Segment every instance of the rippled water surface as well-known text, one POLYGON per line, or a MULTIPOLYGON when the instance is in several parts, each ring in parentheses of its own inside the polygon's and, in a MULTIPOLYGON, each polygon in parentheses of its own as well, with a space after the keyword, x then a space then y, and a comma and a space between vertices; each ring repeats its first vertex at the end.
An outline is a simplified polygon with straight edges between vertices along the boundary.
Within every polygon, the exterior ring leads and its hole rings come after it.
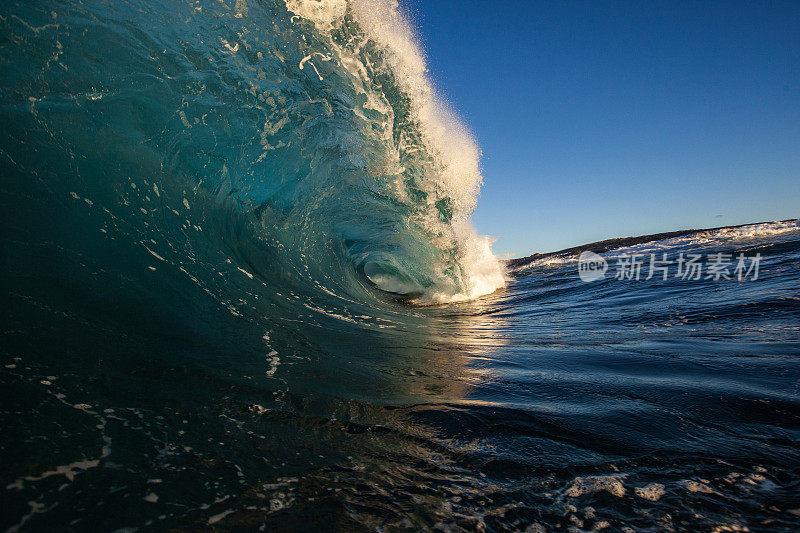
POLYGON ((378 328, 356 325, 312 310, 292 318, 296 339, 266 336, 256 321, 232 315, 226 308, 163 312, 144 296, 115 303, 84 291, 75 278, 51 280, 47 294, 23 294, 16 282, 4 312, 3 430, 4 523, 41 528, 200 527, 211 523, 220 527, 403 529, 458 526, 465 529, 514 530, 537 524, 548 527, 710 530, 718 527, 792 531, 798 525, 799 303, 797 272, 800 256, 797 230, 775 235, 657 243, 643 250, 718 250, 763 254, 759 281, 579 281, 574 260, 537 264, 516 273, 505 290, 477 301, 430 308, 392 306, 378 328), (59 298, 79 299, 66 312, 59 298))
POLYGON ((127 531, 157 529, 404 531, 430 530, 797 531, 800 527, 800 228, 796 221, 723 229, 604 253, 613 265, 621 254, 727 253, 761 257, 759 279, 580 280, 575 258, 550 255, 510 272, 503 288, 503 267, 467 223, 481 181, 475 144, 438 102, 408 29, 390 2, 288 0, 171 2, 53 2, 4 2, 0 7, 0 289, 0 527, 9 531, 127 531))

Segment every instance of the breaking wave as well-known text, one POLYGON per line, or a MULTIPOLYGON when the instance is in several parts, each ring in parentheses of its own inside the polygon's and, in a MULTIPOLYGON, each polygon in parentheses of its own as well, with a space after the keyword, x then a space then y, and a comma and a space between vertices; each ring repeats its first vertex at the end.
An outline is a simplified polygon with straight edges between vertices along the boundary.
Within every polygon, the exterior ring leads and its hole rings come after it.
POLYGON ((215 264, 222 254, 228 266, 258 277, 271 288, 295 284, 296 291, 320 291, 373 302, 387 293, 421 304, 473 299, 504 286, 504 271, 492 252, 490 239, 476 235, 469 222, 481 184, 479 151, 471 136, 435 93, 427 73, 424 56, 395 2, 276 0, 253 2, 137 2, 136 7, 96 1, 73 5, 16 5, 4 20, 4 34, 25 39, 25 46, 10 38, 3 45, 8 76, 2 90, 2 106, 17 124, 3 132, 5 162, 20 179, 45 180, 48 193, 85 199, 87 208, 102 212, 112 226, 136 237, 146 253, 176 265, 193 278, 202 278, 197 266, 215 264))

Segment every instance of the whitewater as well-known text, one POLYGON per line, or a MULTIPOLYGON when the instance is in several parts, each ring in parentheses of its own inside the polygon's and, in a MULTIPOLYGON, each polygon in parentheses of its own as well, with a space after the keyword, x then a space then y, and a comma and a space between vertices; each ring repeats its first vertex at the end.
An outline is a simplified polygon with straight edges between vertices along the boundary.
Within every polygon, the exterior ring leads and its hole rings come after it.
POLYGON ((759 279, 581 280, 573 251, 502 263, 470 223, 482 183, 479 146, 437 91, 412 24, 396 2, 357 0, 163 0, 123 2, 42 0, 0 4, 0 257, 2 261, 0 321, 0 527, 8 531, 266 530, 445 531, 647 530, 794 531, 798 526, 800 295, 800 225, 794 220, 712 230, 596 251, 611 263, 628 254, 757 254, 762 259, 759 279))

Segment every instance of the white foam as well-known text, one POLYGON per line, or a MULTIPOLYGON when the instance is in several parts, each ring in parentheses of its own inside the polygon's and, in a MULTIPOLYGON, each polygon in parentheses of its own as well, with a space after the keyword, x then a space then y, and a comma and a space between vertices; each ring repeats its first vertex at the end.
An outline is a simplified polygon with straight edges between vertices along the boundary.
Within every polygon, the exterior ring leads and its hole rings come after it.
MULTIPOLYGON (((481 154, 472 136, 447 105, 437 94, 429 77, 424 54, 407 20, 394 0, 285 0, 286 6, 295 16, 313 22, 320 34, 328 36, 328 44, 338 62, 351 77, 354 87, 366 97, 365 109, 375 109, 388 118, 386 126, 380 134, 387 146, 392 144, 394 125, 394 111, 382 94, 377 94, 368 78, 367 71, 385 67, 363 63, 361 56, 351 51, 368 42, 382 51, 382 56, 404 94, 409 97, 411 118, 420 132, 426 153, 432 157, 432 173, 436 177, 418 185, 428 193, 428 209, 415 222, 428 229, 435 243, 442 251, 456 246, 463 287, 444 282, 437 285, 425 299, 433 303, 471 299, 493 292, 505 284, 505 269, 491 251, 491 240, 477 235, 468 222, 475 207, 482 180, 479 163, 481 154), (364 43, 350 48, 340 46, 330 38, 330 32, 342 23, 349 12, 364 34, 364 43), (453 225, 444 229, 435 205, 437 200, 446 197, 452 201, 453 225)), ((403 139, 394 151, 368 171, 376 175, 397 173, 397 192, 402 197, 404 193, 399 176, 403 170, 399 160, 403 139)), ((311 63, 312 56, 308 55, 300 63, 311 63)))
POLYGON ((467 222, 463 221, 455 224, 456 231, 461 235, 461 242, 459 262, 462 268, 462 277, 465 282, 465 290, 453 292, 435 292, 428 296, 432 303, 442 303, 469 300, 492 293, 506 284, 506 274, 491 249, 492 241, 490 237, 477 235, 474 230, 467 222))
POLYGON ((639 487, 635 488, 635 492, 637 496, 646 500, 655 502, 659 500, 665 493, 664 485, 657 483, 652 483, 644 487, 639 487))
POLYGON ((573 481, 572 485, 566 490, 565 494, 569 497, 575 498, 588 494, 592 494, 605 491, 619 498, 623 497, 626 493, 626 489, 623 483, 625 475, 607 475, 603 476, 576 477, 573 481))
POLYGON ((640 244, 621 248, 613 251, 613 254, 626 254, 652 252, 683 246, 697 246, 712 245, 724 242, 769 237, 800 231, 800 221, 794 220, 762 223, 738 227, 731 227, 698 232, 693 234, 640 244))

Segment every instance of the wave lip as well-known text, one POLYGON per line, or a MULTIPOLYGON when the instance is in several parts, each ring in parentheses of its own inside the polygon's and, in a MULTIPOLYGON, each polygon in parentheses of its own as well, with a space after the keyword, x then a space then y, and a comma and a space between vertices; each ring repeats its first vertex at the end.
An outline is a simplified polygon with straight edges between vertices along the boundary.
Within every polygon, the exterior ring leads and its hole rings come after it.
MULTIPOLYGON (((360 254, 375 253, 384 259, 362 261, 363 274, 379 289, 396 294, 411 295, 420 303, 440 303, 470 299, 493 292, 505 284, 504 268, 491 251, 490 241, 477 235, 467 221, 475 207, 482 180, 479 163, 480 153, 472 136, 437 94, 429 78, 424 56, 407 21, 399 10, 396 2, 356 0, 347 1, 285 0, 286 7, 297 24, 311 23, 319 47, 308 51, 299 65, 304 68, 318 59, 324 60, 327 68, 338 68, 337 80, 343 82, 346 91, 359 95, 363 103, 354 113, 366 125, 359 130, 367 137, 361 145, 372 147, 357 154, 373 181, 370 185, 393 206, 399 206, 402 220, 392 225, 395 233, 386 234, 385 225, 373 232, 371 220, 345 221, 342 225, 351 229, 355 226, 361 235, 360 254), (389 251, 386 242, 394 243, 389 251)), ((327 76, 316 70, 321 82, 327 76)))

